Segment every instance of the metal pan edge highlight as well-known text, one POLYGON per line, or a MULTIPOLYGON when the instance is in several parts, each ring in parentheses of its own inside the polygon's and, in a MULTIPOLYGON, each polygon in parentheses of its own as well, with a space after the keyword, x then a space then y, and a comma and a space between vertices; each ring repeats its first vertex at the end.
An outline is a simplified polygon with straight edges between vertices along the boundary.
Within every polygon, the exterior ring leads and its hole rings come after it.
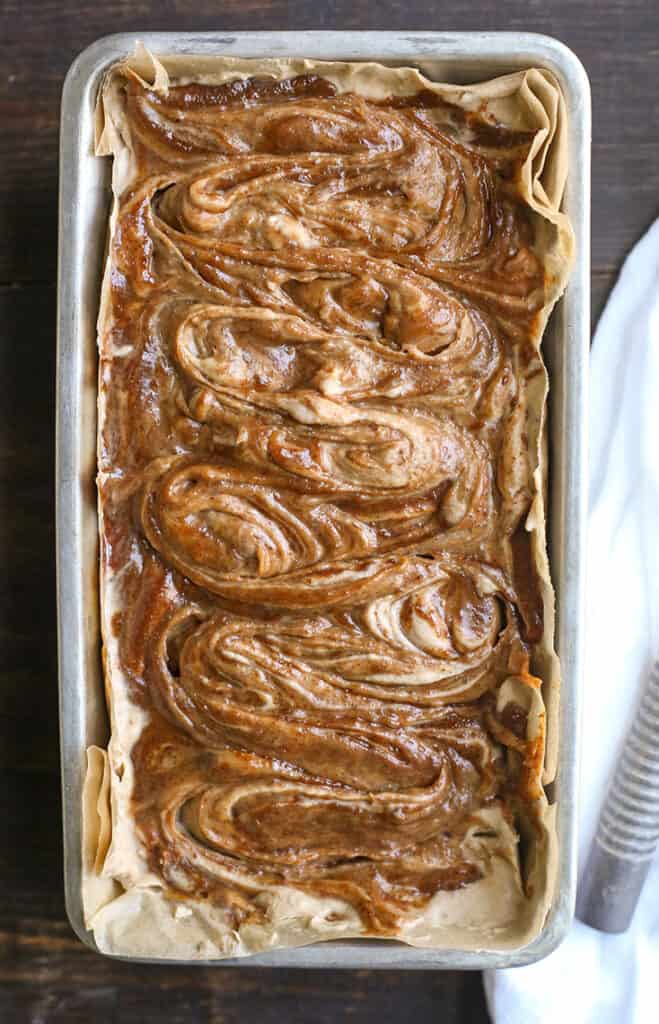
POLYGON ((544 343, 550 374, 550 559, 557 598, 557 646, 562 666, 559 763, 555 789, 560 849, 557 890, 543 932, 525 948, 502 952, 419 949, 392 941, 361 940, 324 943, 231 960, 213 961, 140 961, 207 965, 346 968, 475 969, 515 966, 536 961, 551 952, 563 939, 573 917, 576 882, 576 831, 585 544, 586 484, 587 374, 590 331, 590 92, 587 76, 576 55, 556 39, 532 33, 310 32, 178 33, 129 33, 99 38, 75 59, 64 82, 61 115, 58 273, 56 475, 58 643, 65 891, 67 912, 74 931, 85 944, 96 950, 92 935, 84 927, 81 902, 81 798, 86 746, 108 738, 100 667, 97 588, 98 546, 94 485, 96 436, 96 319, 110 198, 108 161, 93 157, 93 108, 103 73, 141 40, 156 53, 227 54, 256 57, 290 55, 436 66, 431 76, 456 81, 474 81, 534 65, 551 69, 561 82, 569 110, 569 177, 565 207, 574 224, 578 257, 570 282, 552 317, 544 343))

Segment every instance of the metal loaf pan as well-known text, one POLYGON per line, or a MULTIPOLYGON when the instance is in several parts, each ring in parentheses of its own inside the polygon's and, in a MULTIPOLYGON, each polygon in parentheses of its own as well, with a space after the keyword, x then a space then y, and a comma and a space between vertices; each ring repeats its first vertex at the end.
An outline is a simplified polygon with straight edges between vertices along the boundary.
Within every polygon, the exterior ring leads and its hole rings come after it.
POLYGON ((324 943, 221 963, 226 965, 375 968, 476 968, 512 966, 532 962, 548 954, 563 939, 573 916, 576 879, 576 792, 578 772, 579 704, 582 657, 586 484, 587 365, 589 346, 590 91, 586 72, 571 50, 550 37, 525 33, 467 33, 315 32, 282 33, 154 33, 113 35, 96 41, 75 60, 64 83, 61 116, 58 304, 57 425, 57 541, 60 717, 66 907, 73 929, 84 943, 95 949, 93 938, 84 928, 81 903, 81 794, 87 745, 107 743, 108 731, 101 672, 98 609, 98 547, 95 484, 97 355, 95 330, 110 200, 110 160, 93 157, 95 103, 101 79, 110 65, 132 51, 139 37, 156 54, 236 55, 245 57, 304 56, 322 59, 374 60, 394 65, 414 65, 435 80, 463 83, 479 81, 533 65, 553 70, 563 88, 569 115, 569 181, 564 205, 576 232, 577 263, 565 293, 552 316, 543 344, 550 375, 550 559, 557 598, 557 647, 562 665, 559 769, 550 797, 556 801, 560 851, 558 884, 542 934, 523 949, 501 952, 415 949, 398 942, 364 940, 324 943))

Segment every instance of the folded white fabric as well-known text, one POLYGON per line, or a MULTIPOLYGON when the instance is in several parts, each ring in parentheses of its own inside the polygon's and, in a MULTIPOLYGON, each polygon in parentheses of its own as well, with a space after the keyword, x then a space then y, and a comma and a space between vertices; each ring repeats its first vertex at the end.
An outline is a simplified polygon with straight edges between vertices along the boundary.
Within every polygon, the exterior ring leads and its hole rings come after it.
MULTIPOLYGON (((586 655, 580 801, 580 866, 585 862, 605 792, 651 659, 659 654, 659 278, 659 220, 630 253, 597 327, 591 358, 588 566, 586 613, 586 655)), ((484 972, 489 1009, 495 1024, 652 1024, 659 1019, 659 856, 649 874, 630 930, 623 935, 603 935, 576 920, 565 942, 545 960, 523 968, 484 972)))

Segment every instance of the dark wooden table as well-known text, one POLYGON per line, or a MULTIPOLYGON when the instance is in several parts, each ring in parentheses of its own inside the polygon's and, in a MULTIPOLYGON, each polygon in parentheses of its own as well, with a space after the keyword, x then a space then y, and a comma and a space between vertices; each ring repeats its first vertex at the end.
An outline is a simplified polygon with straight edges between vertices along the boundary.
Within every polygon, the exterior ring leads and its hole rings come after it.
POLYGON ((350 29, 494 29, 533 30, 558 36, 578 53, 591 77, 594 106, 593 187, 593 309, 597 316, 625 252, 659 211, 659 106, 656 93, 659 64, 659 6, 655 0, 526 0, 453 4, 423 0, 200 0, 104 0, 4 0, 0 6, 0 588, 0 798, 4 821, 0 841, 0 1019, 4 1022, 162 1024, 211 1022, 270 1022, 403 1021, 475 1024, 488 1021, 478 974, 432 973, 154 968, 109 962, 84 948, 70 930, 63 907, 59 783, 54 575, 53 473, 58 116, 61 85, 67 67, 78 52, 100 35, 127 30, 350 29))

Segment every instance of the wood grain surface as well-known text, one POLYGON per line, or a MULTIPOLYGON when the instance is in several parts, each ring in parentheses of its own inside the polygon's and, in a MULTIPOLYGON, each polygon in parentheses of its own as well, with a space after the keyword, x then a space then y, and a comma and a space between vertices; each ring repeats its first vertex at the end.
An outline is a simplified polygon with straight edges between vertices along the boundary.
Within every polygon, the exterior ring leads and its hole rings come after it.
POLYGON ((3 1024, 77 1022, 258 1024, 403 1021, 478 1024, 488 1021, 479 975, 453 972, 359 972, 149 967, 110 962, 85 949, 70 930, 63 907, 58 740, 54 570, 53 488, 58 117, 62 80, 73 57, 93 40, 108 33, 139 30, 352 29, 434 30, 491 29, 538 31, 557 36, 575 50, 591 76, 594 111, 593 174, 593 311, 596 318, 626 251, 659 212, 659 4, 654 0, 529 0, 451 4, 421 0, 194 0, 105 0, 2 0, 0 7, 0 557, 0 798, 4 819, 0 837, 0 1018, 3 1024))

